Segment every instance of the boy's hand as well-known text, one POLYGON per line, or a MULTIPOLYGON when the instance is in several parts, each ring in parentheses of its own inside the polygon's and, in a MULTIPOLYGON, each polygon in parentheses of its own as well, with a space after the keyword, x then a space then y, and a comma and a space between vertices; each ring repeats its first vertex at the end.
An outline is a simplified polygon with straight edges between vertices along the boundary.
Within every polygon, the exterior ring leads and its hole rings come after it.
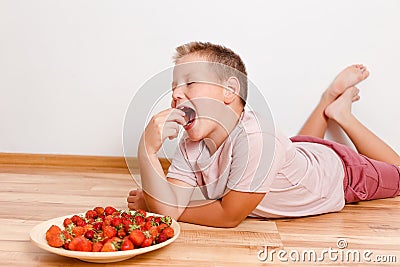
POLYGON ((179 132, 179 125, 185 125, 186 123, 185 118, 184 120, 185 113, 181 110, 174 108, 170 108, 159 113, 153 116, 146 128, 142 136, 141 144, 143 144, 147 154, 155 154, 158 152, 166 138, 168 138, 171 140, 177 137, 179 132))
POLYGON ((131 210, 136 210, 141 209, 147 211, 148 211, 148 209, 144 199, 144 196, 142 190, 138 190, 131 190, 129 193, 128 198, 127 196, 128 208, 131 210))

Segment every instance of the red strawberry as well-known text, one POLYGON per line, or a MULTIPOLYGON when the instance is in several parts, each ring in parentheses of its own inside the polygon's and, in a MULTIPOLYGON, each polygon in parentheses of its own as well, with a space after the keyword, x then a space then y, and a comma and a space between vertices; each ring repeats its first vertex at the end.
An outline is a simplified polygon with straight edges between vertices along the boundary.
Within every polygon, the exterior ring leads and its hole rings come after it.
POLYGON ((157 225, 151 220, 148 221, 146 221, 144 227, 144 229, 148 230, 157 225))
POLYGON ((130 241, 129 237, 125 237, 123 240, 123 242, 121 246, 121 249, 122 251, 126 250, 130 250, 134 249, 134 246, 132 242, 130 241))
POLYGON ((72 220, 70 219, 72 218, 66 218, 63 223, 64 227, 68 227, 68 225, 73 224, 72 220))
POLYGON ((173 237, 174 235, 174 229, 170 227, 168 227, 164 229, 163 228, 162 233, 166 235, 168 239, 173 237))
POLYGON ((74 237, 81 236, 85 234, 85 228, 80 226, 77 226, 72 229, 72 234, 74 237))
POLYGON ((109 206, 105 208, 105 215, 111 215, 115 212, 118 211, 113 207, 109 206))
POLYGON ((136 247, 142 246, 141 245, 145 239, 145 236, 143 232, 137 229, 134 230, 133 229, 129 236, 129 238, 136 247))
POLYGON ((122 240, 118 238, 115 237, 109 240, 104 244, 102 250, 101 248, 101 252, 109 252, 118 251, 120 247, 120 244, 122 240))
POLYGON ((101 230, 102 228, 102 224, 104 223, 100 222, 97 222, 93 224, 93 229, 97 231, 101 230))
POLYGON ((92 230, 88 230, 88 232, 87 230, 84 236, 86 237, 86 238, 91 240, 91 238, 92 240, 95 234, 96 233, 92 230))
POLYGON ((88 240, 85 237, 81 236, 77 236, 79 237, 75 237, 69 244, 69 249, 75 251, 80 251, 91 252, 93 247, 92 242, 88 240))
POLYGON ((169 226, 168 225, 164 223, 162 223, 157 227, 159 232, 163 232, 161 231, 169 226))
POLYGON ((160 243, 164 242, 168 239, 166 235, 167 234, 161 233, 160 233, 156 239, 156 243, 160 243))
POLYGON ((98 217, 100 215, 104 215, 104 211, 105 211, 103 207, 95 207, 93 210, 97 213, 98 217))
POLYGON ((124 238, 126 236, 126 232, 125 232, 124 228, 122 228, 118 230, 117 235, 119 238, 124 238))
POLYGON ((112 238, 116 236, 117 232, 117 231, 114 227, 110 226, 107 226, 103 227, 103 233, 105 238, 112 238))
POLYGON ((136 211, 136 213, 141 215, 142 217, 146 217, 147 214, 146 211, 145 211, 141 209, 140 209, 136 211))
POLYGON ((131 219, 132 217, 132 215, 130 213, 124 212, 121 214, 121 217, 128 219, 131 219))
POLYGON ((156 217, 155 216, 154 221, 157 225, 161 223, 161 217, 156 217))
POLYGON ((152 228, 151 226, 149 230, 148 228, 148 233, 149 233, 151 237, 153 237, 154 240, 158 235, 159 233, 157 226, 152 226, 152 228))
POLYGON ((81 219, 78 215, 74 215, 71 217, 71 221, 76 225, 77 221, 81 219))
POLYGON ((140 216, 136 216, 134 219, 134 220, 137 225, 141 225, 145 220, 144 217, 140 216))
POLYGON ((85 226, 87 224, 83 219, 79 217, 79 220, 78 218, 75 224, 78 226, 85 226))
POLYGON ((57 226, 55 225, 53 225, 47 230, 46 235, 46 239, 49 245, 53 247, 61 247, 64 243, 64 241, 62 239, 63 236, 62 233, 61 229, 57 226))
POLYGON ((69 245, 70 241, 66 242, 65 242, 62 247, 67 250, 70 250, 69 245))
POLYGON ((149 216, 145 218, 145 221, 148 222, 150 221, 151 222, 155 221, 154 220, 154 216, 149 216))
POLYGON ((98 217, 98 215, 96 211, 92 210, 88 210, 85 215, 85 218, 90 219, 94 219, 98 217))
POLYGON ((100 252, 103 246, 104 245, 100 242, 95 242, 94 244, 93 242, 92 252, 100 252))
POLYGON ((111 225, 113 220, 113 216, 111 215, 109 215, 105 217, 103 221, 103 225, 107 226, 111 225))
POLYGON ((152 245, 153 241, 153 238, 151 237, 147 238, 146 238, 141 245, 142 248, 147 247, 151 245, 152 245))
POLYGON ((111 225, 115 227, 121 227, 122 223, 122 218, 120 217, 114 217, 112 220, 111 225))

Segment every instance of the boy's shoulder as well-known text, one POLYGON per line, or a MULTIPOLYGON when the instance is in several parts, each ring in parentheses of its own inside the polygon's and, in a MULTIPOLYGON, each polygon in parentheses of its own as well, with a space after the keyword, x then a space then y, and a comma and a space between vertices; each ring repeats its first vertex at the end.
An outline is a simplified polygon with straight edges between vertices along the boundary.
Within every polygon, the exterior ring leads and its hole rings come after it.
POLYGON ((265 132, 265 129, 263 129, 262 124, 265 119, 265 117, 256 112, 252 111, 246 111, 246 110, 242 112, 242 113, 238 123, 237 128, 246 134, 257 133, 265 132))

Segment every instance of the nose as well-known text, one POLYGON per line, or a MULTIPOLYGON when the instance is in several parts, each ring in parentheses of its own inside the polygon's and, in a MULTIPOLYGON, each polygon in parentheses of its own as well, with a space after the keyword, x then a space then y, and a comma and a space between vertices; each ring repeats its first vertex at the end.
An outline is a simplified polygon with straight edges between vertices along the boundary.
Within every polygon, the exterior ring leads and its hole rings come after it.
POLYGON ((172 94, 172 98, 171 107, 175 108, 179 103, 180 101, 181 103, 184 98, 185 100, 185 96, 184 91, 185 86, 177 86, 177 87, 173 89, 172 94))

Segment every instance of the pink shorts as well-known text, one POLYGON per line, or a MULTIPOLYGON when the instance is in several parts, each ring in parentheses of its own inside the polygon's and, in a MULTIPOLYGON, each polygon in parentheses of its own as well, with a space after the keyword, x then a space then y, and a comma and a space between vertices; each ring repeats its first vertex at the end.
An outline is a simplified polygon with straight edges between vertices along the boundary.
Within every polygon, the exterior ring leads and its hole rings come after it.
POLYGON ((344 145, 331 141, 309 136, 295 136, 290 139, 294 142, 307 142, 323 144, 334 150, 342 160, 345 172, 344 183, 344 190, 346 203, 356 202, 364 200, 368 200, 398 196, 400 192, 400 167, 383 162, 371 159, 354 151, 354 150, 344 145))

